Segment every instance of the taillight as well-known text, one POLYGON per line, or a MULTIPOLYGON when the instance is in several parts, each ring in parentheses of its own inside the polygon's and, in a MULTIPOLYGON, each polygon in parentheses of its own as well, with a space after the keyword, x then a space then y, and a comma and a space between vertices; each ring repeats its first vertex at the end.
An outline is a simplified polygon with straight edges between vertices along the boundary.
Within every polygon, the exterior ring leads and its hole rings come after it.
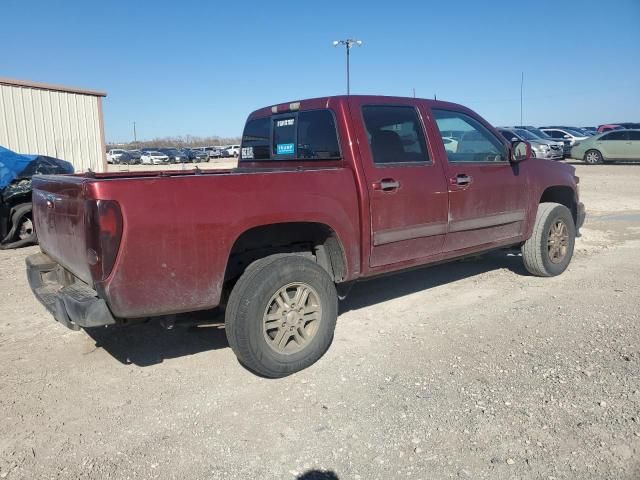
POLYGON ((87 238, 86 254, 93 280, 97 282, 106 279, 109 275, 114 265, 119 248, 123 229, 123 223, 121 211, 117 202, 108 200, 87 201, 86 239, 87 238))

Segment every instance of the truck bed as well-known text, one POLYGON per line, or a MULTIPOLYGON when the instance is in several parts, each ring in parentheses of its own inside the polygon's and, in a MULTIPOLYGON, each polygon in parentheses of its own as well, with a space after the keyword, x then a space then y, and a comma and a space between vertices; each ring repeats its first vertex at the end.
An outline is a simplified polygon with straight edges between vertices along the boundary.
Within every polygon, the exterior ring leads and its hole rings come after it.
MULTIPOLYGON (((218 305, 230 250, 240 235, 255 226, 291 222, 322 222, 335 229, 340 238, 360 238, 357 191, 352 170, 346 167, 291 168, 260 169, 256 168, 208 171, 119 172, 102 174, 63 176, 39 176, 34 178, 34 200, 35 220, 42 251, 76 277, 100 293, 115 317, 134 318, 211 308, 218 305), (110 200, 118 203, 122 216, 123 231, 114 266, 106 279, 98 280, 92 277, 90 266, 91 252, 87 252, 88 218, 87 201, 110 200)), ((344 245, 349 265, 357 265, 359 261, 358 244, 344 245)))

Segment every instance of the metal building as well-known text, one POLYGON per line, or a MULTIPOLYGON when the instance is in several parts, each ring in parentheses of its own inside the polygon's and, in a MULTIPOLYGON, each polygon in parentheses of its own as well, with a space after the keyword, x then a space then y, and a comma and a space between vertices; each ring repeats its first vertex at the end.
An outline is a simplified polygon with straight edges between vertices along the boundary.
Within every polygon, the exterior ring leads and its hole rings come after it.
POLYGON ((71 162, 74 166, 76 172, 83 172, 89 169, 96 172, 106 171, 106 160, 102 105, 102 99, 107 93, 79 89, 56 85, 10 79, 0 77, 0 145, 20 153, 45 155, 59 158, 71 162))

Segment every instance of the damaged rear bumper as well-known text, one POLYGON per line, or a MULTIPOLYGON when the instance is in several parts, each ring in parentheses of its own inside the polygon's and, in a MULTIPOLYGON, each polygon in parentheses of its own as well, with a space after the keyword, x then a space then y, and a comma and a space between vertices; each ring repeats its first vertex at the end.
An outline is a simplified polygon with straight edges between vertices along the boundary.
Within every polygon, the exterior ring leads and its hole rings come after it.
POLYGON ((97 296, 97 292, 73 276, 44 253, 37 253, 26 258, 27 273, 29 284, 35 296, 55 318, 55 320, 69 328, 74 330, 115 324, 116 322, 105 301, 97 296))

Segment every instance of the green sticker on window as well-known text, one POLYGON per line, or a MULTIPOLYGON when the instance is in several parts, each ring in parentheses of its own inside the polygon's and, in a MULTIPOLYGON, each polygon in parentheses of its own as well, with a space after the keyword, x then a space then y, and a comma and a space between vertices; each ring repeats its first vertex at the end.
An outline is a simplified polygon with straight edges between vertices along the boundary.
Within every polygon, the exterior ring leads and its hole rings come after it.
POLYGON ((277 144, 276 153, 279 155, 287 155, 294 154, 295 152, 295 147, 294 143, 286 143, 284 144, 277 144))

